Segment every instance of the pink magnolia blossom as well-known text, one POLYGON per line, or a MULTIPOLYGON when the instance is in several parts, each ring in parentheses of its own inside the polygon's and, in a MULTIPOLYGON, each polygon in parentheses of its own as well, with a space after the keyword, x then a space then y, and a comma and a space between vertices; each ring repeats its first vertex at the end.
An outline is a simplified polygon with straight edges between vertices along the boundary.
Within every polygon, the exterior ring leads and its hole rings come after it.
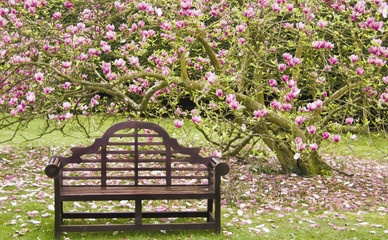
POLYGON ((295 6, 291 3, 290 3, 286 5, 287 10, 291 12, 293 11, 294 7, 295 6))
POLYGON ((281 78, 281 79, 283 82, 287 82, 289 80, 289 76, 287 75, 283 75, 281 78))
POLYGON ((162 74, 165 76, 168 76, 170 72, 170 69, 168 67, 164 66, 160 69, 162 70, 162 74))
POLYGON ((7 25, 8 21, 4 18, 0 16, 0 27, 5 27, 7 25))
POLYGON ((201 121, 201 117, 197 115, 193 116, 192 115, 192 120, 195 124, 199 124, 201 121))
POLYGON ((39 82, 40 81, 42 80, 44 76, 43 73, 39 72, 35 73, 34 77, 35 81, 39 82))
POLYGON ((353 134, 351 136, 350 134, 350 139, 353 140, 357 140, 357 135, 353 134))
POLYGON ((111 46, 109 45, 104 45, 102 48, 103 51, 107 53, 111 51, 111 46))
POLYGON ((98 105, 99 103, 97 99, 95 98, 91 98, 91 105, 92 107, 98 105))
POLYGON ((24 112, 25 111, 25 107, 21 106, 23 105, 19 105, 16 107, 16 111, 20 113, 24 112))
POLYGON ((301 116, 297 116, 295 120, 296 123, 300 125, 301 124, 305 121, 305 117, 301 116))
POLYGON ((388 76, 386 76, 382 78, 382 81, 387 84, 388 84, 388 76))
POLYGON ((364 72, 363 68, 360 68, 360 67, 356 69, 357 76, 358 75, 362 75, 364 72))
POLYGON ((331 49, 333 49, 335 45, 334 44, 330 42, 326 42, 325 45, 326 48, 330 50, 331 49))
POLYGON ((114 62, 116 66, 120 68, 124 66, 125 66, 125 64, 126 62, 121 58, 117 59, 114 61, 114 62))
POLYGON ((69 2, 65 2, 64 5, 66 7, 70 9, 74 7, 74 3, 69 2))
POLYGON ((10 115, 15 116, 17 115, 17 110, 13 109, 10 111, 10 115))
POLYGON ((237 110, 239 107, 239 102, 235 100, 231 102, 231 108, 235 110, 237 110))
POLYGON ((288 62, 289 61, 293 58, 291 54, 287 53, 284 53, 283 56, 284 60, 288 62))
POLYGON ((108 24, 107 26, 106 24, 106 29, 109 31, 114 31, 115 27, 113 24, 108 24))
POLYGON ((318 149, 318 145, 315 143, 310 144, 309 146, 312 151, 316 151, 318 149))
POLYGON ((333 135, 333 141, 337 143, 341 140, 341 136, 339 135, 333 135))
POLYGON ((297 85, 297 82, 291 79, 287 81, 287 86, 290 88, 292 88, 297 85))
POLYGON ((279 101, 275 100, 273 100, 270 104, 271 107, 275 109, 280 110, 282 109, 282 105, 279 101))
POLYGON ((66 83, 62 86, 66 89, 70 89, 71 87, 71 86, 70 82, 64 82, 66 83))
POLYGON ((145 22, 141 21, 139 21, 138 24, 139 28, 143 28, 145 26, 145 22))
POLYGON ((309 126, 307 129, 310 134, 314 134, 316 131, 316 127, 314 126, 309 126))
POLYGON ((114 4, 115 8, 118 10, 122 10, 126 8, 125 4, 123 3, 118 2, 120 1, 116 1, 114 4))
POLYGON ((216 95, 220 98, 223 94, 223 93, 222 89, 217 89, 216 91, 216 95))
POLYGON ((324 19, 320 19, 317 24, 319 27, 324 28, 328 25, 328 22, 323 20, 324 19))
POLYGON ((323 132, 322 135, 324 139, 328 139, 330 137, 330 133, 328 132, 323 132))
POLYGON ((359 57, 357 56, 359 55, 354 55, 354 54, 350 56, 349 57, 349 58, 353 63, 357 61, 359 57))
POLYGON ((208 83, 212 85, 216 80, 216 76, 213 72, 209 71, 208 73, 207 71, 205 78, 208 82, 208 83))
POLYGON ((366 12, 366 2, 362 0, 360 1, 358 1, 356 5, 354 7, 354 11, 358 13, 359 14, 367 13, 366 12))
POLYGON ((178 29, 180 29, 184 27, 184 22, 180 20, 181 21, 177 21, 175 24, 178 29))
POLYGON ((72 68, 71 67, 72 62, 71 64, 71 62, 63 61, 62 63, 62 67, 66 69, 72 68))
POLYGON ((316 109, 317 108, 317 104, 314 102, 312 103, 308 103, 307 105, 307 109, 310 111, 312 111, 316 109))
POLYGON ((192 0, 181 0, 180 3, 181 8, 185 10, 186 10, 192 7, 192 0))
POLYGON ((254 113, 255 118, 261 118, 267 115, 268 111, 265 109, 261 109, 263 110, 255 110, 254 113))
POLYGON ((291 59, 288 63, 290 67, 292 67, 296 65, 298 65, 302 63, 302 59, 301 58, 297 58, 295 57, 291 59))
POLYGON ((115 40, 116 38, 116 32, 112 31, 107 31, 105 36, 103 37, 107 38, 111 40, 115 40))
POLYGON ((180 128, 184 125, 184 124, 183 120, 179 120, 177 119, 173 121, 175 122, 174 123, 175 127, 180 128))
POLYGON ((107 73, 111 72, 111 63, 103 62, 102 63, 102 67, 103 71, 107 74, 107 73))
POLYGON ((232 101, 236 99, 236 98, 235 94, 228 94, 226 97, 226 102, 227 104, 231 104, 232 101))
POLYGON ((297 146, 297 150, 299 151, 303 151, 306 147, 306 144, 302 142, 296 145, 297 146))
POLYGON ((346 117, 346 123, 350 125, 353 123, 353 118, 352 117, 348 117, 347 119, 346 117))
POLYGON ((285 102, 282 106, 282 109, 287 112, 291 110, 292 108, 292 104, 286 103, 285 102))
POLYGON ((210 103, 209 106, 211 108, 216 109, 217 107, 218 106, 214 103, 210 103))
POLYGON ((284 71, 287 67, 287 65, 283 63, 281 64, 279 64, 278 67, 280 71, 284 71))
POLYGON ((26 99, 29 103, 33 103, 35 100, 35 96, 34 92, 28 92, 26 95, 26 99))
POLYGON ((281 6, 280 6, 276 3, 275 2, 272 6, 273 11, 279 13, 280 13, 282 9, 281 6))
POLYGON ((64 118, 67 119, 71 119, 73 116, 73 114, 72 114, 68 112, 68 113, 65 114, 64 118))
POLYGON ((271 87, 275 87, 277 85, 277 81, 275 79, 271 79, 270 81, 269 79, 269 84, 271 87))
POLYGON ((131 64, 131 65, 136 66, 140 65, 139 64, 139 60, 138 57, 131 56, 129 59, 129 60, 131 64))
POLYGON ((248 9, 244 11, 244 16, 248 17, 246 18, 251 18, 255 16, 256 15, 255 11, 251 8, 248 9))
POLYGON ((303 30, 305 28, 305 24, 301 22, 298 22, 296 25, 296 26, 299 30, 303 30))
POLYGON ((79 58, 82 62, 83 61, 87 60, 88 56, 88 54, 82 53, 81 53, 79 58))
POLYGON ((335 57, 330 57, 328 60, 329 63, 333 65, 337 64, 338 63, 338 59, 335 57))
POLYGON ((243 25, 239 25, 236 27, 238 32, 240 32, 240 33, 244 31, 246 27, 243 25))
POLYGON ((43 90, 45 94, 50 94, 53 90, 54 92, 54 88, 49 87, 45 87, 43 90))
POLYGON ((59 19, 61 17, 61 13, 60 12, 56 12, 51 16, 55 19, 59 19))
POLYGON ((8 102, 8 106, 11 107, 18 102, 18 99, 16 97, 12 97, 8 102))
POLYGON ((26 103, 23 99, 20 104, 24 109, 26 107, 26 103))
POLYGON ((112 80, 116 79, 116 74, 111 72, 110 72, 106 74, 108 75, 107 76, 108 80, 112 81, 112 80))
POLYGON ((72 105, 68 102, 64 102, 63 104, 63 108, 64 110, 68 110, 71 106, 72 105))

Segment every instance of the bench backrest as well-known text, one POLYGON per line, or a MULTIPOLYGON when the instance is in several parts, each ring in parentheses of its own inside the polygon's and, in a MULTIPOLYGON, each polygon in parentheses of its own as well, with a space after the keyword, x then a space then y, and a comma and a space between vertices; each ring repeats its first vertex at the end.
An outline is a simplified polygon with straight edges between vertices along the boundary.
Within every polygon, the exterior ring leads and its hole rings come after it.
POLYGON ((62 172, 61 183, 64 185, 88 185, 117 186, 160 185, 164 186, 177 185, 207 185, 209 181, 209 166, 211 159, 199 156, 200 148, 188 148, 180 146, 176 139, 170 137, 168 133, 161 126, 150 122, 130 121, 115 124, 106 131, 102 137, 95 140, 94 144, 85 148, 72 148, 73 155, 68 158, 64 159, 64 167, 62 172))

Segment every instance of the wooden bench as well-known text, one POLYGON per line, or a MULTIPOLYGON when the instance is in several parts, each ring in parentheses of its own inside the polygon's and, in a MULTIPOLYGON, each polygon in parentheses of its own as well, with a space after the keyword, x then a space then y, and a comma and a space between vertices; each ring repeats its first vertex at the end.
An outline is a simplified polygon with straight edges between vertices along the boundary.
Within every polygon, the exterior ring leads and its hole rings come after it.
POLYGON ((55 237, 59 238, 62 232, 112 231, 145 230, 202 229, 214 229, 216 233, 220 233, 220 213, 220 191, 221 177, 229 172, 229 166, 215 157, 200 157, 200 148, 188 148, 180 146, 176 139, 170 137, 168 133, 160 126, 151 122, 129 121, 115 124, 107 130, 101 138, 97 138, 90 147, 74 147, 70 149, 72 153, 71 157, 52 156, 45 170, 46 175, 54 179, 55 199, 55 237), (110 201, 134 200, 134 211, 124 212, 64 212, 64 201, 99 201, 101 200, 110 201), (205 201, 206 209, 191 211, 159 211, 143 212, 142 207, 142 200, 172 200, 174 199, 192 199, 205 201), (64 221, 64 219, 89 219, 92 218, 128 218, 125 224, 77 225, 69 225, 72 221, 64 221), (157 224, 143 223, 142 218, 182 218, 200 218, 206 218, 202 222, 170 223, 157 224))

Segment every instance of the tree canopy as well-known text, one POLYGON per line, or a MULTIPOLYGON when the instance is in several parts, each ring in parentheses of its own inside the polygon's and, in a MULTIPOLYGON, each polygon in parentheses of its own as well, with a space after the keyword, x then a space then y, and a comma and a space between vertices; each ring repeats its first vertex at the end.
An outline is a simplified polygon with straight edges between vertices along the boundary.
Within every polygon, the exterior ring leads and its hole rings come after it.
MULTIPOLYGON (((135 118, 141 114, 148 117, 169 116, 178 129, 187 121, 193 121, 209 142, 219 150, 215 153, 223 156, 240 155, 242 149, 250 145, 253 150, 258 140, 262 140, 276 155, 285 171, 310 175, 330 172, 331 167, 323 161, 317 151, 322 141, 341 142, 341 133, 348 132, 357 133, 372 126, 378 130, 385 129, 387 120, 388 78, 386 62, 388 56, 386 23, 388 4, 382 0, 368 1, 313 0, 309 1, 263 0, 256 1, 192 0, 115 1, 97 0, 80 1, 2 0, 0 4, 0 126, 21 125, 35 118, 47 119, 47 127, 62 128, 67 122, 82 124, 78 117, 82 115, 105 114, 110 117, 123 116, 135 118)), ((353 140, 357 135, 349 135, 353 140)))

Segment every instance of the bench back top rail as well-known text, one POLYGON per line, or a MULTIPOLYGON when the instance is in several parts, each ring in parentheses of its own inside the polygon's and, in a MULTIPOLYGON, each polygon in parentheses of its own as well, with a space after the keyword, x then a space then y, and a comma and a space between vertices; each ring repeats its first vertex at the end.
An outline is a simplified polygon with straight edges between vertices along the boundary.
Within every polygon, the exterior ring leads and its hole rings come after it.
POLYGON ((211 161, 211 157, 203 157, 199 155, 200 148, 191 148, 180 146, 176 139, 170 137, 164 128, 154 123, 148 122, 131 121, 118 123, 109 128, 101 138, 97 138, 91 146, 87 147, 77 147, 71 148, 72 154, 69 158, 61 158, 63 170, 61 174, 61 181, 62 185, 84 185, 119 186, 158 185, 162 186, 181 185, 208 185, 212 174, 209 170, 209 165, 211 161))

